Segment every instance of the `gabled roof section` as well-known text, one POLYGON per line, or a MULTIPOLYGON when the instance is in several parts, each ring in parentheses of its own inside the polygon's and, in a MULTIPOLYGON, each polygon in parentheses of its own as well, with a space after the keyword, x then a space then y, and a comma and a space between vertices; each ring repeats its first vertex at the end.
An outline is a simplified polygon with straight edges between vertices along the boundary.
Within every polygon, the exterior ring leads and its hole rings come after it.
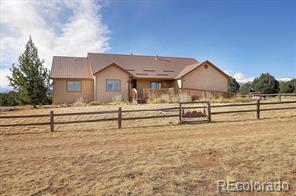
POLYGON ((93 79, 90 68, 87 62, 87 58, 85 57, 72 57, 58 56, 54 56, 53 58, 52 67, 50 75, 50 78, 69 78, 76 79, 74 78, 81 79, 93 79))
POLYGON ((95 73, 92 74, 95 75, 95 74, 108 68, 108 67, 115 66, 125 72, 129 75, 133 75, 131 73, 124 69, 120 66, 115 63, 113 63, 111 64, 106 66, 102 69, 98 71, 95 73))
POLYGON ((186 66, 175 78, 175 79, 179 79, 190 73, 192 71, 201 66, 206 64, 210 66, 216 70, 220 73, 225 77, 228 79, 230 76, 228 75, 220 69, 214 65, 214 64, 207 60, 202 62, 186 66))
POLYGON ((176 75, 188 65, 191 65, 199 62, 192 58, 165 57, 163 56, 154 56, 132 55, 109 54, 97 53, 88 53, 88 58, 94 74, 100 71, 111 64, 114 63, 130 73, 137 78, 155 78, 170 79, 174 79, 176 75))

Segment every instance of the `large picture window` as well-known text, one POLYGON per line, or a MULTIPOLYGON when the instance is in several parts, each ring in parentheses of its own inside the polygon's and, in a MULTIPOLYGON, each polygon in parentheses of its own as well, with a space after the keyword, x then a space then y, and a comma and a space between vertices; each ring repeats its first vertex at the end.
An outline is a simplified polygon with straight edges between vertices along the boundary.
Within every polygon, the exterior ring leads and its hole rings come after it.
POLYGON ((120 80, 116 79, 107 79, 106 82, 106 90, 109 91, 120 91, 121 89, 121 84, 120 80))
POLYGON ((161 88, 161 83, 159 82, 151 82, 150 87, 152 89, 157 89, 161 88))
POLYGON ((80 92, 81 90, 81 81, 67 81, 67 91, 70 92, 80 92))

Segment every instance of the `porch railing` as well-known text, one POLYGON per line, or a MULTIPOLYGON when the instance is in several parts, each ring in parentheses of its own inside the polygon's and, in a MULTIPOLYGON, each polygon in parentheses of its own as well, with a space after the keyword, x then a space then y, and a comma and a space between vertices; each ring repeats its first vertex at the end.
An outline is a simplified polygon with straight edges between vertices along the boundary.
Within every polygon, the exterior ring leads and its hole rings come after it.
POLYGON ((163 96, 161 95, 178 96, 180 93, 185 94, 186 94, 192 97, 192 99, 206 99, 223 97, 226 98, 231 96, 232 95, 227 92, 219 91, 211 91, 202 89, 184 88, 180 89, 170 88, 162 88, 156 89, 144 88, 143 91, 143 97, 146 98, 157 98, 163 96))
POLYGON ((164 88, 154 89, 148 88, 144 88, 143 91, 143 97, 146 98, 156 98, 161 96, 162 95, 168 95, 173 96, 177 94, 179 92, 176 89, 172 88, 164 88))

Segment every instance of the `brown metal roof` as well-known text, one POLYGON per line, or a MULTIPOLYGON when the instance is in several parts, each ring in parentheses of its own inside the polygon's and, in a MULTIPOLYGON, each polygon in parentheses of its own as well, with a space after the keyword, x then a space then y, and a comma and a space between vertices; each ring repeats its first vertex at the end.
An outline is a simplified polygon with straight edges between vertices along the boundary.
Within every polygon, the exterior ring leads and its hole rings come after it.
POLYGON ((83 57, 70 57, 58 56, 54 56, 53 59, 51 72, 50 77, 53 78, 88 78, 92 79, 93 77, 91 73, 90 67, 89 67, 87 62, 87 58, 83 57))
POLYGON ((51 78, 88 78, 92 79, 94 74, 113 64, 118 66, 132 75, 137 78, 169 79, 179 79, 198 67, 205 63, 210 65, 226 77, 230 77, 210 62, 209 61, 199 62, 192 58, 179 58, 175 57, 153 56, 131 55, 108 54, 98 53, 88 53, 88 57, 70 57, 54 56, 53 59, 51 74, 51 78))
POLYGON ((202 64, 203 63, 194 63, 196 64, 189 65, 183 68, 185 69, 181 70, 181 72, 179 72, 177 76, 174 78, 178 79, 181 78, 196 68, 202 64))
POLYGON ((120 66, 129 72, 133 75, 138 78, 155 78, 170 79, 174 79, 176 75, 188 65, 195 64, 199 62, 192 58, 163 57, 165 56, 153 56, 131 55, 108 54, 96 53, 88 53, 88 58, 90 63, 92 67, 93 73, 95 73, 103 69, 110 64, 114 63, 120 66), (153 71, 146 71, 148 70, 155 70, 153 71))

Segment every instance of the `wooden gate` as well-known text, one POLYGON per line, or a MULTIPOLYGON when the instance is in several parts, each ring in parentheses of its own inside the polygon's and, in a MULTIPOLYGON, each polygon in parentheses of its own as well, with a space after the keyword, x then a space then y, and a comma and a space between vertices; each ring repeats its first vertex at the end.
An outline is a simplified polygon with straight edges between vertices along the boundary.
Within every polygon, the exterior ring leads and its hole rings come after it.
POLYGON ((201 101, 197 102, 180 102, 179 105, 179 116, 180 124, 187 123, 196 123, 207 122, 211 122, 211 109, 210 102, 208 101, 201 101))

